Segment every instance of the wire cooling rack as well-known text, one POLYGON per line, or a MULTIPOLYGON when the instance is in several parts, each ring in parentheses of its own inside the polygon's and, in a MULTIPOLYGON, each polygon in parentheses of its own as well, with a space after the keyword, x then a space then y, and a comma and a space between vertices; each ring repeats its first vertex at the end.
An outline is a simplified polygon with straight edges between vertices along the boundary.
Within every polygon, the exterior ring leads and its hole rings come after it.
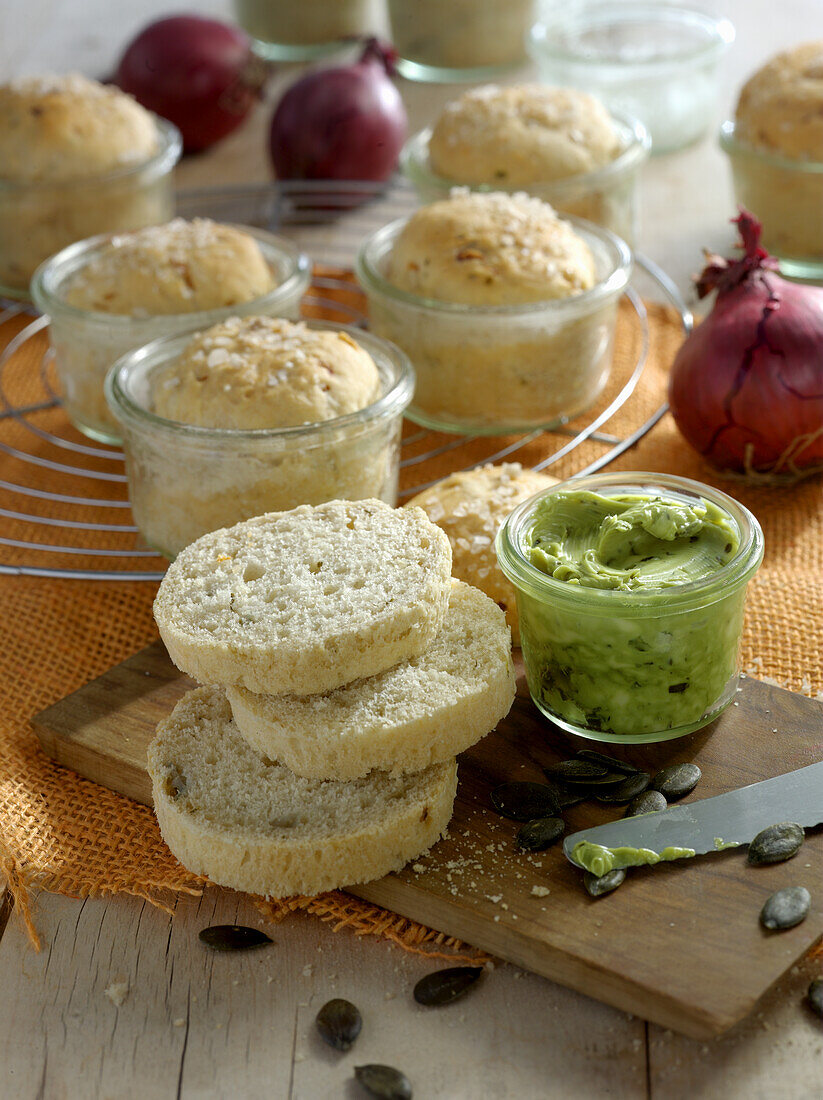
MULTIPOLYGON (((0 302, 0 344, 6 341, 0 362, 0 574, 120 581, 157 581, 164 575, 164 560, 142 544, 129 510, 123 452, 91 442, 75 431, 62 413, 51 353, 43 337, 49 318, 35 315, 25 304, 0 302)), ((202 216, 270 229, 291 239, 319 265, 303 307, 310 314, 321 308, 329 319, 364 326, 368 323, 346 271, 350 271, 361 238, 386 222, 408 214, 416 205, 414 192, 405 185, 286 183, 200 190, 179 195, 177 212, 186 217, 202 216)), ((516 437, 483 437, 480 458, 477 439, 406 426, 401 453, 402 499, 432 484, 435 461, 440 473, 445 460, 452 471, 517 457, 520 450, 538 439, 544 456, 534 468, 547 469, 588 442, 603 448, 599 457, 573 472, 574 477, 600 470, 649 432, 667 410, 664 404, 619 436, 607 430, 618 409, 627 412, 648 360, 650 333, 643 295, 665 301, 678 311, 685 333, 691 328, 692 317, 674 283, 647 258, 635 255, 635 275, 626 295, 637 331, 637 359, 586 422, 516 437)))

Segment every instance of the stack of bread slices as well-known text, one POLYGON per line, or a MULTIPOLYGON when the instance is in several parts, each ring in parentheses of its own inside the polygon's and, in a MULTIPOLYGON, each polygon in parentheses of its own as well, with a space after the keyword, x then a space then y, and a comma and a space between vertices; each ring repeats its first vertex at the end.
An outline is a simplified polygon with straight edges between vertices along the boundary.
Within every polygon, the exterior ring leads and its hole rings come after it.
POLYGON ((393 509, 379 501, 333 502, 261 516, 202 537, 179 554, 160 586, 154 609, 160 633, 176 666, 204 685, 188 692, 158 729, 147 754, 155 807, 163 838, 185 867, 225 886, 274 897, 315 893, 380 877, 426 851, 442 835, 452 814, 457 778, 455 755, 479 740, 507 714, 515 695, 510 636, 502 610, 481 591, 451 578, 451 549, 446 535, 418 508, 393 509))

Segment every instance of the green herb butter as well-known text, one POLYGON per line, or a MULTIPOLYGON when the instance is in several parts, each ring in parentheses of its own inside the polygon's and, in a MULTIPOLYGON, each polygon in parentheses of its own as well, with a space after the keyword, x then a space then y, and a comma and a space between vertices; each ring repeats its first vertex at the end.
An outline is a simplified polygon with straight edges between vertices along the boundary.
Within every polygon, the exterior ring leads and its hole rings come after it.
POLYGON ((696 854, 694 849, 670 846, 663 849, 660 853, 644 848, 620 847, 612 849, 584 840, 575 845, 572 854, 573 861, 584 869, 599 877, 615 869, 645 865, 653 865, 660 862, 692 857, 696 854))
POLYGON ((523 593, 519 602, 522 644, 531 689, 539 706, 575 725, 612 734, 632 735, 666 730, 698 722, 731 690, 746 587, 737 585, 682 599, 684 586, 709 579, 737 555, 741 539, 732 517, 706 499, 678 500, 647 493, 608 495, 572 489, 551 493, 537 503, 531 521, 520 537, 520 550, 532 565, 565 588, 539 598, 535 592, 523 593))
POLYGON ((719 837, 715 837, 713 842, 715 850, 720 851, 741 846, 740 842, 726 841, 719 837))

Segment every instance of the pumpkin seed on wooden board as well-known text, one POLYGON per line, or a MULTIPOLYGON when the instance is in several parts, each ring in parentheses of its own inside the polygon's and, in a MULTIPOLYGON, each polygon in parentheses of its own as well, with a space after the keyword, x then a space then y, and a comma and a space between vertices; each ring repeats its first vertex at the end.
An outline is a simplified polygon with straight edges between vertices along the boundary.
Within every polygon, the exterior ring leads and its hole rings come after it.
POLYGON ((419 980, 414 987, 413 995, 416 1002, 427 1007, 441 1006, 450 1003, 466 994, 475 984, 484 972, 484 967, 460 966, 433 971, 419 980))
POLYGON ((802 922, 809 913, 811 906, 811 897, 807 889, 801 886, 782 888, 770 896, 765 903, 761 911, 760 917, 761 925, 770 930, 785 930, 793 927, 802 922))
POLYGON ((540 851, 544 850, 557 841, 565 830, 565 823, 561 817, 551 817, 535 819, 524 824, 517 833, 517 845, 524 851, 540 851))
POLYGON ((412 1100, 412 1089, 408 1078, 400 1071, 392 1067, 380 1064, 368 1064, 356 1067, 354 1072, 357 1080, 370 1095, 380 1100, 412 1100))
POLYGON ((339 1051, 348 1051, 360 1033, 363 1023, 361 1014, 354 1004, 342 998, 336 998, 327 1002, 319 1010, 315 1019, 317 1030, 326 1043, 339 1051))
POLYGON ((609 776, 610 769, 600 764, 585 760, 575 759, 568 759, 555 764, 544 767, 544 771, 548 778, 565 783, 590 783, 609 776))
POLYGON ((633 765, 595 750, 585 749, 581 749, 574 755, 580 759, 590 761, 600 765, 610 771, 618 771, 628 774, 633 774, 641 770, 633 765))
POLYGON ((784 822, 765 828, 754 837, 748 848, 747 861, 752 867, 785 861, 796 855, 802 844, 805 836, 804 829, 798 823, 784 822))
POLYGON ((665 796, 658 791, 654 790, 645 790, 630 801, 624 817, 630 817, 660 811, 667 808, 668 804, 665 796))
POLYGON ((223 951, 244 950, 263 946, 275 942, 261 930, 249 927, 233 925, 216 925, 202 929, 199 933, 199 939, 211 948, 223 951))
POLYGON ((622 884, 626 877, 626 869, 615 869, 601 876, 597 876, 588 871, 584 872, 584 884, 586 889, 591 896, 596 898, 609 893, 616 889, 622 884))
POLYGON ((588 796, 587 792, 581 788, 574 789, 566 787, 563 784, 555 783, 552 785, 557 797, 559 804, 561 810, 578 805, 587 800, 588 796))
POLYGON ((604 790, 598 790, 595 795, 596 801, 607 804, 626 804, 645 791, 649 785, 651 777, 647 772, 639 772, 635 774, 624 777, 621 782, 604 790))
POLYGON ((809 985, 807 992, 807 1001, 812 1011, 823 1020, 823 978, 815 978, 809 985))
POLYGON ((512 820, 524 822, 539 818, 557 816, 561 807, 555 790, 550 785, 531 782, 510 782, 499 785, 491 793, 491 801, 493 806, 502 816, 512 820))
POLYGON ((702 776, 702 772, 698 766, 692 763, 680 763, 663 768, 652 777, 650 786, 664 795, 669 802, 678 800, 693 791, 702 776))

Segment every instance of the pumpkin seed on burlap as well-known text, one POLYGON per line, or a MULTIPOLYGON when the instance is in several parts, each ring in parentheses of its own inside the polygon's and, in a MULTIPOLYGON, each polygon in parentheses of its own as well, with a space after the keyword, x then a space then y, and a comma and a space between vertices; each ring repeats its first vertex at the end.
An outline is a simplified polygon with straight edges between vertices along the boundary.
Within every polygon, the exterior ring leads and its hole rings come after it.
POLYGON ((223 951, 244 950, 263 946, 275 942, 267 935, 258 929, 243 926, 231 925, 216 925, 202 929, 199 933, 199 939, 205 944, 213 949, 223 951))
POLYGON ((548 785, 531 782, 510 782, 499 785, 491 793, 491 801, 493 806, 502 816, 512 820, 524 822, 538 818, 557 816, 561 807, 555 789, 548 785))
POLYGON ((413 995, 416 1002, 427 1007, 436 1007, 451 1003, 466 994, 475 984, 484 972, 484 967, 459 966, 433 971, 419 980, 414 987, 413 995))
POLYGON ((761 911, 760 917, 761 925, 770 930, 784 930, 794 927, 803 921, 810 911, 811 903, 811 897, 807 889, 801 886, 782 888, 770 896, 765 903, 761 911))
POLYGON ((400 1071, 392 1067, 380 1064, 367 1064, 355 1067, 355 1075, 358 1081, 369 1094, 379 1100, 412 1100, 412 1089, 408 1078, 400 1071))
POLYGON ((692 763, 680 763, 663 768, 652 777, 650 786, 664 795, 669 802, 678 800, 693 791, 702 776, 702 772, 698 766, 692 763))
POLYGON ((753 866, 765 865, 785 861, 796 855, 802 845, 805 836, 804 829, 798 823, 784 822, 767 827, 757 834, 751 842, 748 849, 747 862, 753 866))
POLYGON ((658 791, 654 790, 645 790, 631 800, 623 817, 631 817, 654 812, 658 812, 667 808, 668 804, 665 796, 658 791))
POLYGON ((622 781, 616 785, 596 792, 595 797, 598 802, 617 805, 626 804, 645 791, 649 785, 651 777, 647 772, 639 772, 635 774, 624 777, 622 781))
POLYGON ((318 1012, 315 1019, 317 1030, 326 1043, 340 1051, 348 1051, 362 1030, 362 1016, 354 1004, 342 998, 335 998, 325 1003, 318 1012))
POLYGON ((823 1020, 823 978, 815 978, 810 984, 807 991, 807 999, 810 1009, 823 1020))
POLYGON ((533 820, 524 824, 517 833, 517 845, 524 851, 540 851, 544 850, 557 841, 564 832, 565 824, 561 817, 547 817, 533 820))
POLYGON ((626 877, 626 869, 614 869, 601 876, 597 876, 588 871, 584 872, 584 884, 586 889, 591 896, 596 898, 612 892, 622 884, 626 877))

